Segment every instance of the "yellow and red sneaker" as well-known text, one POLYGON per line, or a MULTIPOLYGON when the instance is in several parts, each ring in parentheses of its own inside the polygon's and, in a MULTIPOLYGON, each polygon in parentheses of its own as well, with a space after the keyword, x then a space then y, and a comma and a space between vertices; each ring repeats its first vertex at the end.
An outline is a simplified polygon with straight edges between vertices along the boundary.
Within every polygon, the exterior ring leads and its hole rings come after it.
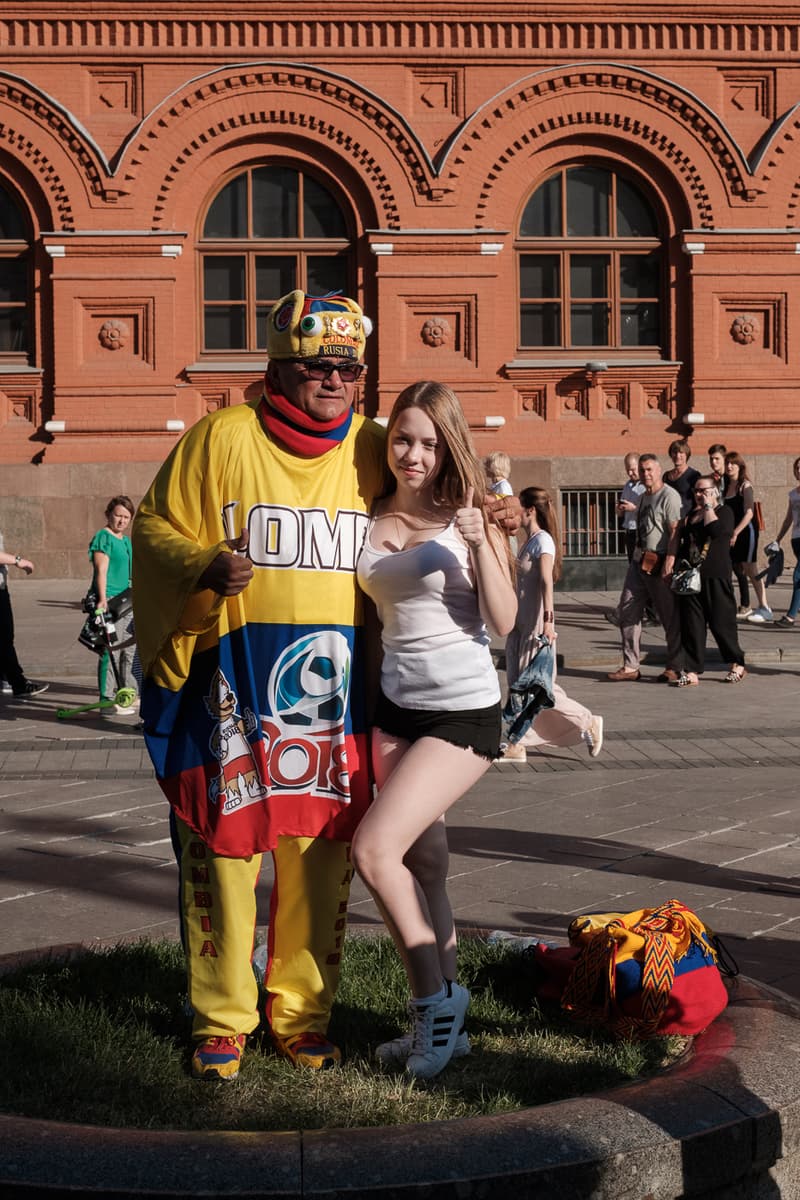
POLYGON ((313 1032, 306 1032, 283 1037, 273 1035, 274 1042, 279 1053, 290 1060, 295 1065, 317 1070, 329 1069, 341 1062, 341 1053, 338 1047, 329 1041, 324 1035, 313 1032))
POLYGON ((191 1061, 191 1073, 193 1078, 205 1081, 217 1081, 230 1082, 238 1076, 242 1056, 246 1042, 246 1034, 240 1034, 233 1036, 214 1036, 204 1039, 196 1044, 191 1061))

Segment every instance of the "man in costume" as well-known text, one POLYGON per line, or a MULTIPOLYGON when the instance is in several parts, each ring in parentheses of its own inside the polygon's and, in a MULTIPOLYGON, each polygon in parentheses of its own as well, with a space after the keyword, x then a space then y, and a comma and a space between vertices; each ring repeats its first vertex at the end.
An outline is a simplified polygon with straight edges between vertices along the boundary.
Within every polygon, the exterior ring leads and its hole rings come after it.
POLYGON ((326 1036, 337 981, 351 874, 347 845, 371 796, 365 711, 363 608, 353 575, 372 500, 383 489, 385 433, 379 425, 353 412, 352 401, 370 323, 355 302, 341 295, 314 299, 296 290, 279 301, 268 316, 265 394, 257 401, 212 413, 190 429, 171 453, 142 502, 133 529, 135 623, 144 674, 141 708, 146 740, 160 784, 172 806, 173 837, 180 870, 182 925, 195 1044, 191 1069, 195 1078, 230 1080, 237 1075, 246 1039, 259 1022, 257 986, 251 963, 256 915, 255 889, 263 852, 272 852, 275 875, 269 913, 266 1014, 277 1050, 296 1064, 324 1069, 340 1060, 340 1051, 326 1036))

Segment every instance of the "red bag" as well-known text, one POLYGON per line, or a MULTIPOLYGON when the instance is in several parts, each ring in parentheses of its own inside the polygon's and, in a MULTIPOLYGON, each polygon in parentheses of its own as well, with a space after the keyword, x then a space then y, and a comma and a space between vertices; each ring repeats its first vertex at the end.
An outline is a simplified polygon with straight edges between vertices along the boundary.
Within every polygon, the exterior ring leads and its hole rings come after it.
MULTIPOLYGON (((577 917, 569 927, 570 947, 555 949, 539 945, 534 951, 541 982, 537 988, 538 998, 558 1000, 563 1010, 579 1021, 601 1026, 622 1037, 641 1038, 670 1034, 693 1035, 703 1031, 727 1006, 728 996, 720 971, 720 950, 718 939, 696 914, 675 899, 657 908, 638 910, 627 914, 609 913, 577 917)), ((722 965, 727 974, 736 974, 736 967, 725 959, 722 965)))

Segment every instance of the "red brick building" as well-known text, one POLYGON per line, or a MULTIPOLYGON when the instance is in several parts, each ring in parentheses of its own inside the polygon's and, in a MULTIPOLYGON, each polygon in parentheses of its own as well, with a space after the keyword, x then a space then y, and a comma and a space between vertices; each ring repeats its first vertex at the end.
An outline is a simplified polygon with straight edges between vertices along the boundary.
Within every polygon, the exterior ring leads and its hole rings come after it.
POLYGON ((264 314, 272 301, 295 285, 317 292, 340 286, 358 297, 376 325, 359 403, 370 414, 386 414, 398 390, 417 378, 442 378, 457 388, 481 451, 508 450, 517 488, 534 481, 563 491, 618 485, 624 452, 654 450, 663 457, 672 438, 688 435, 700 463, 710 442, 723 442, 748 458, 773 526, 800 449, 800 152, 800 12, 796 4, 616 3, 605 9, 557 1, 541 5, 351 4, 342 15, 242 0, 237 5, 64 2, 0 3, 0 529, 49 575, 84 573, 88 535, 101 524, 106 498, 121 490, 137 499, 182 429, 216 407, 239 403, 259 390, 264 363, 264 314))

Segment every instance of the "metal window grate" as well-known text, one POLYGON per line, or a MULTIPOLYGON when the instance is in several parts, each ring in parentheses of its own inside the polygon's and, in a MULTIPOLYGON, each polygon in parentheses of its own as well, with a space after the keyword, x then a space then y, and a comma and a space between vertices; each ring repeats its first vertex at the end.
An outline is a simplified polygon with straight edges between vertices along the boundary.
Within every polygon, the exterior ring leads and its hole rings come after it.
POLYGON ((563 554, 569 558, 604 557, 625 557, 625 537, 615 510, 620 490, 613 488, 561 489, 563 554))

